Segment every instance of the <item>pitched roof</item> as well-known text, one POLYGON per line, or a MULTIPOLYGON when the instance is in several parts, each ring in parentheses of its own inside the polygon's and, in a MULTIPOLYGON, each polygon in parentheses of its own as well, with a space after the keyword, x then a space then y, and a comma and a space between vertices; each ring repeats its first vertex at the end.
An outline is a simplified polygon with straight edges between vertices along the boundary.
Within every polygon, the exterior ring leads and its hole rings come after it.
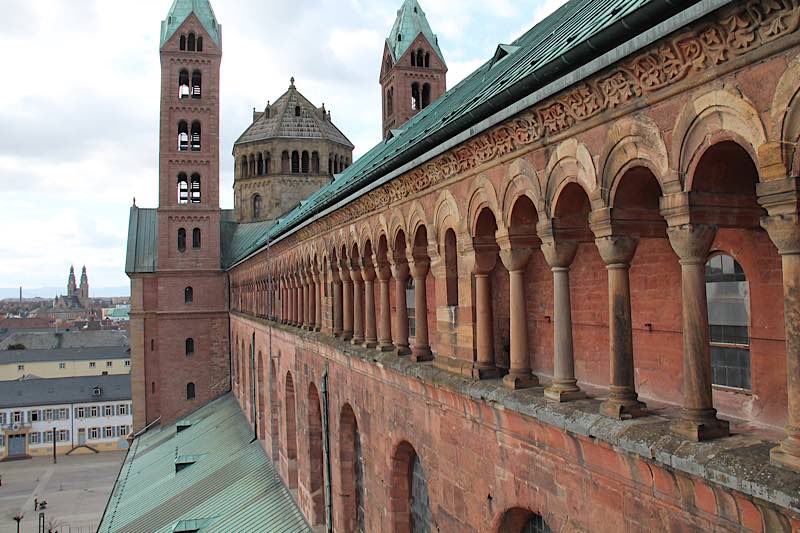
MULTIPOLYGON (((498 113, 523 102, 526 109, 549 95, 543 89, 557 81, 565 87, 590 74, 583 66, 624 43, 634 43, 625 50, 627 54, 650 43, 646 38, 631 42, 633 31, 640 33, 653 28, 678 13, 688 9, 700 0, 688 0, 677 5, 655 0, 570 0, 504 49, 503 57, 495 61, 494 56, 462 81, 412 118, 390 139, 383 141, 357 160, 331 183, 323 187, 283 218, 258 241, 262 248, 267 241, 275 242, 316 216, 352 201, 369 191, 371 186, 388 176, 414 168, 429 158, 431 152, 442 147, 449 148, 483 130, 475 127, 484 124, 498 113)), ((255 246, 230 262, 235 264, 258 251, 255 246)), ((697 17, 703 12, 698 9, 692 17, 697 17)), ((690 22, 688 16, 681 24, 690 22)))
POLYGON ((221 28, 217 21, 212 8, 208 0, 174 0, 166 18, 161 24, 161 39, 160 46, 163 46, 172 36, 190 15, 194 13, 208 34, 217 46, 221 46, 221 28))
POLYGON ((130 212, 125 272, 129 274, 134 273, 155 273, 158 258, 157 247, 157 209, 144 209, 132 206, 130 212))
POLYGON ((397 13, 397 17, 387 40, 387 44, 393 55, 393 59, 396 63, 405 53, 420 33, 424 35, 443 64, 446 64, 443 54, 438 44, 438 38, 433 32, 422 9, 417 0, 404 0, 403 4, 397 13))
POLYGON ((353 145, 341 131, 332 123, 328 114, 323 108, 317 108, 298 91, 293 80, 290 87, 280 98, 266 109, 264 113, 257 114, 256 118, 235 143, 235 145, 275 138, 290 138, 323 139, 332 141, 346 146, 352 149, 353 145), (296 107, 300 108, 299 117, 296 112, 296 107))
POLYGON ((130 359, 130 348, 126 346, 107 346, 103 347, 73 348, 49 349, 7 350, 0 350, 0 364, 18 363, 17 364, 41 362, 59 362, 102 359, 130 359))
POLYGON ((201 525, 202 532, 259 531, 302 533, 311 531, 259 442, 253 440, 253 432, 231 393, 204 406, 187 418, 190 426, 177 433, 176 424, 151 430, 134 440, 123 465, 107 506, 98 533, 172 532, 182 527, 201 525), (195 462, 176 472, 176 459, 182 456, 195 462))
POLYGON ((76 403, 88 403, 131 400, 131 383, 129 373, 120 375, 107 375, 80 377, 41 379, 41 378, 0 382, 0 406, 5 408, 76 403), (100 387, 101 392, 100 396, 94 396, 94 387, 100 387))

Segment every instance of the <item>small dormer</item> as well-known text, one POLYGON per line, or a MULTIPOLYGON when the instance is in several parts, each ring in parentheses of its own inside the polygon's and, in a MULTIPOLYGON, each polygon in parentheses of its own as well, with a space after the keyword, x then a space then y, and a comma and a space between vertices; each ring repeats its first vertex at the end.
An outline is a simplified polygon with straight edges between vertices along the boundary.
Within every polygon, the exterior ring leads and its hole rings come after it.
POLYGON ((175 473, 178 473, 199 461, 204 455, 180 455, 176 457, 174 464, 175 464, 175 473))
POLYGON ((188 429, 192 426, 192 422, 190 420, 184 419, 185 420, 178 421, 176 424, 176 434, 188 429))
POLYGON ((503 44, 499 44, 491 62, 491 66, 493 67, 507 57, 517 51, 520 47, 515 45, 503 44))

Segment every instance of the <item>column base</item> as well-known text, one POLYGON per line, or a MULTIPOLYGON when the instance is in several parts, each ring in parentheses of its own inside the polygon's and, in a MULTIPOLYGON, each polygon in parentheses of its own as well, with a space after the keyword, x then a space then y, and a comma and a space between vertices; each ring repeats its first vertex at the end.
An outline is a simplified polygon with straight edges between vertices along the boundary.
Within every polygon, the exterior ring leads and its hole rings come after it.
POLYGON ((391 352, 395 350, 395 346, 390 342, 380 342, 378 346, 378 350, 382 352, 391 352))
POLYGON ((503 377, 503 386, 512 390, 520 390, 539 386, 539 381, 537 376, 531 372, 515 373, 513 371, 503 377))
POLYGON ((352 332, 343 332, 341 335, 341 339, 346 342, 351 340, 353 337, 353 336, 352 332))
POLYGON ((411 361, 418 362, 433 361, 433 355, 431 350, 429 346, 414 346, 411 352, 411 361))
POLYGON ((363 344, 364 347, 368 349, 373 349, 377 347, 377 341, 365 341, 363 344))
POLYGON ((556 402, 562 403, 572 401, 586 399, 586 393, 576 386, 553 385, 544 390, 544 395, 546 399, 556 402))
POLYGON ((354 345, 363 345, 364 343, 364 338, 362 337, 353 336, 351 340, 351 344, 354 345))
POLYGON ((474 363, 471 370, 471 376, 476 379, 480 380, 495 379, 499 378, 501 375, 501 370, 493 365, 482 365, 479 363, 474 363))
POLYGON ((800 456, 795 455, 786 451, 781 444, 770 451, 770 457, 772 464, 798 472, 800 472, 800 456))
POLYGON ((676 420, 670 424, 670 431, 674 434, 681 437, 697 442, 726 437, 730 435, 729 426, 729 421, 714 418, 701 422, 684 419, 676 420))
POLYGON ((396 352, 397 356, 407 356, 411 354, 411 349, 407 346, 399 346, 396 348, 396 352))
POLYGON ((640 417, 647 415, 646 404, 637 400, 618 400, 610 399, 601 403, 599 410, 600 413, 606 416, 620 420, 627 420, 640 417))

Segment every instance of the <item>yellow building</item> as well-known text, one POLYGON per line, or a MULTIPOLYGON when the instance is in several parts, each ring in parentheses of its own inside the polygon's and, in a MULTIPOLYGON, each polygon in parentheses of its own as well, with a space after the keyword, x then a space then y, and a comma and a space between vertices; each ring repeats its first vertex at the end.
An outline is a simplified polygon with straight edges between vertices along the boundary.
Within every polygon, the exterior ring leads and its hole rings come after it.
POLYGON ((128 346, 107 346, 108 347, 73 348, 42 350, 10 350, 0 351, 0 381, 9 381, 21 379, 25 377, 50 379, 54 378, 130 374, 130 354, 128 346))

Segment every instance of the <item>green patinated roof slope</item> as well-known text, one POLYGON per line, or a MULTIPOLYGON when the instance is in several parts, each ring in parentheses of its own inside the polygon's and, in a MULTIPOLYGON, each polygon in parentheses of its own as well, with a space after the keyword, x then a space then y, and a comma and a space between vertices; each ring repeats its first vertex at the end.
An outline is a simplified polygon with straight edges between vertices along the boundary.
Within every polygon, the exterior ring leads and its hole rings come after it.
POLYGON ((174 0, 173 4, 166 18, 161 24, 161 37, 160 46, 162 46, 170 39, 189 16, 190 14, 194 13, 208 34, 219 48, 221 45, 221 32, 212 8, 208 0, 174 0))
POLYGON ((156 271, 158 255, 157 250, 157 209, 143 209, 133 206, 130 211, 125 272, 129 274, 134 273, 152 273, 156 271))
POLYGON ((258 441, 252 442, 253 433, 232 393, 206 405, 187 418, 191 425, 177 434, 175 424, 149 431, 134 441, 123 464, 100 526, 98 533, 123 533, 193 531, 229 533, 233 532, 268 531, 272 533, 302 533, 311 531, 258 441), (194 456, 195 462, 175 473, 175 465, 177 456, 194 456))
POLYGON ((387 41, 387 45, 392 52, 394 61, 398 61, 408 49, 420 33, 425 36, 444 65, 445 63, 444 56, 439 47, 437 37, 433 32, 422 9, 417 0, 404 0, 403 5, 398 11, 396 20, 387 41))
MULTIPOLYGON (((448 127, 459 127, 459 131, 465 131, 498 110, 497 101, 517 84, 537 80, 534 89, 553 81, 545 76, 540 80, 539 71, 568 55, 577 47, 639 10, 652 4, 659 4, 660 0, 570 0, 504 49, 510 53, 500 61, 490 59, 461 82, 411 119, 393 138, 380 143, 356 161, 332 182, 319 190, 262 235, 250 235, 250 243, 239 242, 237 249, 242 251, 229 259, 228 265, 233 265, 272 242, 287 234, 309 219, 342 201, 360 193, 365 187, 423 154, 432 147, 420 149, 429 138, 439 139, 448 133, 448 127)), ((658 12, 663 17, 639 22, 650 28, 669 16, 658 12)), ((633 30, 626 30, 626 35, 618 36, 623 42, 631 38, 633 30)), ((696 0, 688 0, 684 8, 694 4, 696 0)), ((415 0, 408 0, 404 6, 416 4, 415 0)), ((582 64, 576 64, 568 70, 578 69, 582 64)), ((559 76, 566 75, 565 71, 558 71, 559 76)), ((595 50, 596 56, 605 50, 595 50)))

